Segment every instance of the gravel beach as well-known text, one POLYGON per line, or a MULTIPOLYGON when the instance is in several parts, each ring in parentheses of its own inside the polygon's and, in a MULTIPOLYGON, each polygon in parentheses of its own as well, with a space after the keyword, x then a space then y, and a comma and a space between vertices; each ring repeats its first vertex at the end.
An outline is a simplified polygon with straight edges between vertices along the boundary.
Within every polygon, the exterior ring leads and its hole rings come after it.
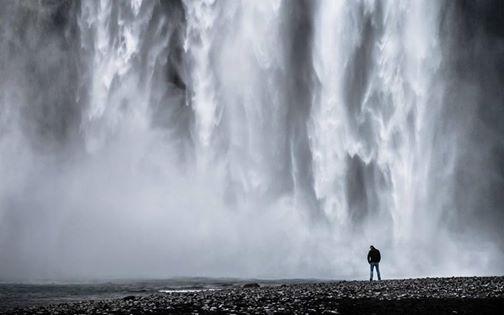
POLYGON ((504 277, 468 277, 464 278, 436 278, 393 280, 386 280, 378 282, 358 281, 348 281, 274 285, 251 284, 217 290, 163 293, 148 295, 132 295, 117 299, 95 300, 12 309, 6 314, 177 314, 196 313, 200 314, 219 313, 250 314, 395 314, 476 314, 504 314, 504 277))

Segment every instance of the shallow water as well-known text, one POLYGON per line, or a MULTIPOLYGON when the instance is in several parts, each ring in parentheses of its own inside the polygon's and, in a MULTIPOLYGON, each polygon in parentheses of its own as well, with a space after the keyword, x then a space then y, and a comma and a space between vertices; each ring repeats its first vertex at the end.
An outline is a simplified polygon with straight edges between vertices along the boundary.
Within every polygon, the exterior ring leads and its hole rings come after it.
POLYGON ((189 293, 207 290, 219 290, 227 287, 240 286, 248 282, 257 282, 263 285, 278 285, 284 283, 290 283, 311 282, 317 280, 260 280, 204 278, 184 278, 180 279, 152 280, 116 280, 108 282, 80 283, 50 283, 22 284, 6 283, 0 284, 0 312, 17 307, 24 307, 59 303, 72 302, 95 299, 101 300, 106 299, 120 298, 132 295, 145 295, 159 293, 189 293))

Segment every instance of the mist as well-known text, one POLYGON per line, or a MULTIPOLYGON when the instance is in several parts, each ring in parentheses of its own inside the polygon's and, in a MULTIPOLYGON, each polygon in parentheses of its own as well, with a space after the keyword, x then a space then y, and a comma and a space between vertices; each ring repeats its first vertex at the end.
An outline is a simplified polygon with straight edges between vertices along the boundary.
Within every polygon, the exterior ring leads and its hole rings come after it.
POLYGON ((130 278, 165 278, 179 276, 358 279, 367 277, 366 253, 371 243, 381 250, 383 278, 499 274, 504 273, 504 129, 501 121, 504 117, 504 5, 499 1, 224 1, 19 1, 5 3, 0 16, 0 281, 80 280, 130 278))

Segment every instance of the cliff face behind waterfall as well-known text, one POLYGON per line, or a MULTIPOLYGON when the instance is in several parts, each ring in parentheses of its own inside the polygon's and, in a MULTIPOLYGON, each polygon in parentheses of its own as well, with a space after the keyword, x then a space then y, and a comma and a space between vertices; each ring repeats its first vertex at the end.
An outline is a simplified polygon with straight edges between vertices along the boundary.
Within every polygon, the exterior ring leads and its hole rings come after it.
POLYGON ((382 271, 386 277, 501 274, 504 270, 504 124, 504 6, 501 1, 222 1, 20 1, 6 2, 0 12, 0 276, 4 280, 71 279, 110 277, 161 277, 183 275, 259 277, 317 277, 348 278, 367 276, 365 255, 371 243, 383 252, 382 271))

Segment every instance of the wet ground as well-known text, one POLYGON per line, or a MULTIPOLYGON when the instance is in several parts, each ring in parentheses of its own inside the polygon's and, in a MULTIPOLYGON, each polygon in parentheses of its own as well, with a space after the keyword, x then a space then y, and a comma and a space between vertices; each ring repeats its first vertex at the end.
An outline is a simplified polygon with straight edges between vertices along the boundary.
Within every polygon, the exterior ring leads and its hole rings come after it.
POLYGON ((216 290, 190 291, 135 295, 112 299, 83 301, 13 309, 11 314, 150 314, 196 313, 203 314, 215 313, 254 314, 367 314, 504 314, 504 277, 470 277, 466 278, 437 278, 394 280, 387 280, 379 282, 351 281, 315 283, 267 284, 223 288, 216 290))

